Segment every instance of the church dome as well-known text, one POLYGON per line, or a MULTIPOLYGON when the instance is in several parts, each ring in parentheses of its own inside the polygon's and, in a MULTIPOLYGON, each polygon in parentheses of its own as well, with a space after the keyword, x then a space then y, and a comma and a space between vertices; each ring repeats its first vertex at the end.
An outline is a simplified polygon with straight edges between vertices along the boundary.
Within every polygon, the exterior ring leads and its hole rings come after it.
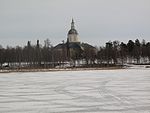
POLYGON ((70 29, 68 33, 69 34, 76 34, 77 36, 78 33, 76 29, 70 29))

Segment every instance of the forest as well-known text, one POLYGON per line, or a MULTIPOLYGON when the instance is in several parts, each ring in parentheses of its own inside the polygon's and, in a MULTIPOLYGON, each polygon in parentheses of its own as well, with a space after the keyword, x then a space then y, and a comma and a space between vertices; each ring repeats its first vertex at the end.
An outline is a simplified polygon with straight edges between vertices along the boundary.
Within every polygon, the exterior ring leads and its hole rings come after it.
POLYGON ((20 46, 12 47, 8 46, 4 49, 1 45, 0 48, 0 69, 16 69, 29 68, 27 69, 34 68, 51 68, 62 67, 60 68, 69 67, 98 67, 118 65, 135 64, 150 64, 150 42, 146 42, 144 39, 140 42, 137 38, 135 41, 130 40, 126 43, 117 41, 110 41, 106 42, 105 46, 101 46, 93 47, 96 49, 93 49, 87 48, 68 59, 64 53, 65 52, 59 52, 54 51, 54 47, 51 43, 49 39, 44 40, 44 45, 39 44, 41 43, 37 39, 37 44, 33 45, 32 45, 30 41, 27 42, 26 46, 22 47, 20 46))

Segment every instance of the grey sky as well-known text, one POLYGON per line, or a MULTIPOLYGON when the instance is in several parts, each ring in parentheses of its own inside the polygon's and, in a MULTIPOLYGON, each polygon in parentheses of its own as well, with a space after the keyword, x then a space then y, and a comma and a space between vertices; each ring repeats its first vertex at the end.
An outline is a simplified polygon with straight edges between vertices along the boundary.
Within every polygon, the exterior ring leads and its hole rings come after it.
POLYGON ((25 45, 29 39, 34 45, 38 39, 43 42, 48 37, 54 45, 61 42, 62 40, 66 40, 68 31, 70 27, 71 18, 73 17, 75 21, 75 26, 79 33, 80 39, 83 42, 87 42, 93 45, 104 45, 106 41, 112 40, 126 41, 130 39, 135 40, 136 38, 143 39, 150 41, 150 0, 0 0, 0 44, 5 47, 7 45, 15 46, 18 45, 25 45))

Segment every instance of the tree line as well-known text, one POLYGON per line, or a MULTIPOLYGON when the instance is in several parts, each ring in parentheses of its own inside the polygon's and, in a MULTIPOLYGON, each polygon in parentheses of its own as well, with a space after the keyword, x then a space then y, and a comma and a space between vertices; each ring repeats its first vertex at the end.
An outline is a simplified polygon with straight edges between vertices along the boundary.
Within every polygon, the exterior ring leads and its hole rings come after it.
POLYGON ((106 43, 105 47, 100 47, 100 51, 99 49, 97 56, 98 57, 97 59, 101 62, 105 62, 103 61, 107 62, 107 64, 111 63, 116 64, 122 64, 122 65, 127 63, 142 64, 146 64, 150 63, 150 42, 147 42, 144 40, 143 39, 141 43, 137 38, 135 41, 129 40, 127 44, 123 42, 119 43, 119 41, 114 41, 112 42, 110 41, 106 43))
POLYGON ((150 62, 150 42, 145 42, 147 41, 143 40, 141 42, 137 39, 134 41, 130 40, 126 43, 117 41, 108 41, 105 45, 105 46, 94 47, 94 49, 89 47, 85 47, 83 51, 80 51, 75 54, 70 59, 66 58, 65 50, 62 47, 62 51, 54 51, 54 46, 51 44, 49 39, 44 40, 44 45, 39 44, 41 43, 37 39, 37 44, 33 45, 32 45, 30 41, 27 42, 26 46, 22 47, 20 46, 12 47, 6 46, 8 47, 4 48, 0 45, 0 68, 2 69, 6 69, 6 68, 10 69, 21 68, 54 68, 58 66, 62 67, 66 65, 70 65, 70 67, 72 62, 74 67, 75 66, 82 66, 80 67, 87 66, 85 67, 97 66, 102 67, 100 66, 119 65, 123 65, 128 63, 141 64, 149 64, 150 62))

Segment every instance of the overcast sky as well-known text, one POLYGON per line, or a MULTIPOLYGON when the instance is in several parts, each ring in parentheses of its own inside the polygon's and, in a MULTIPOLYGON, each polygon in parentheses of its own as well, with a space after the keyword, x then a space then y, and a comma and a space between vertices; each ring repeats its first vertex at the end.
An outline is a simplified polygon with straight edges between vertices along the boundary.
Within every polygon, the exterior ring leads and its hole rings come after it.
POLYGON ((63 40, 66 40, 67 36, 67 33, 70 28, 71 19, 73 17, 75 21, 75 25, 80 37, 81 42, 87 42, 93 45, 104 45, 106 41, 112 40, 117 40, 126 42, 130 39, 135 40, 136 38, 143 39, 150 41, 150 0, 0 0, 0 44, 5 47, 7 45, 13 46, 20 45, 22 46, 26 44, 29 39, 35 45, 37 38, 42 42, 47 38, 49 38, 51 42, 55 45, 63 40))

